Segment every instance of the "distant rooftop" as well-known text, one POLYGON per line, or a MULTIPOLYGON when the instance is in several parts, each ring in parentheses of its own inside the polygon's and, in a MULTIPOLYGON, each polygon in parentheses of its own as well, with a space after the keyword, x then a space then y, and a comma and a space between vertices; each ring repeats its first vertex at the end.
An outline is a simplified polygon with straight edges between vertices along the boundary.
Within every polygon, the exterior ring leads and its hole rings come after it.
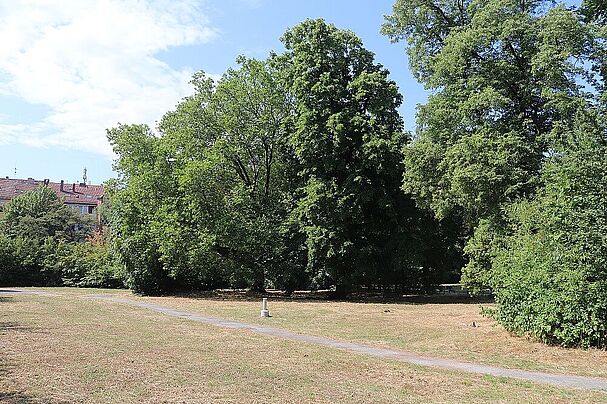
POLYGON ((93 185, 82 183, 69 183, 62 181, 58 183, 47 180, 36 180, 32 178, 24 179, 0 178, 0 203, 5 202, 27 191, 35 189, 41 186, 46 186, 53 190, 61 200, 68 204, 93 205, 98 205, 104 197, 104 188, 100 185, 93 185))

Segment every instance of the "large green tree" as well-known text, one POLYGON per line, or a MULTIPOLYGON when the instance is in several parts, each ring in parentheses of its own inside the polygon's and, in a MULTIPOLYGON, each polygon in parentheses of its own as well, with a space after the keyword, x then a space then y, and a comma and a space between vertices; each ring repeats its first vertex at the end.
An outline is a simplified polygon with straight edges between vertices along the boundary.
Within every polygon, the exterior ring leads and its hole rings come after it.
POLYGON ((54 191, 47 187, 41 186, 33 190, 26 192, 14 198, 4 206, 4 212, 0 222, 0 227, 4 235, 13 238, 19 237, 34 240, 43 240, 49 236, 58 241, 82 241, 87 234, 91 232, 94 226, 91 222, 71 209, 60 200, 54 191))
POLYGON ((116 167, 120 175, 117 193, 111 198, 116 246, 126 265, 132 287, 144 293, 158 293, 175 288, 248 287, 260 291, 269 285, 290 291, 298 287, 319 287, 336 285, 341 292, 357 285, 419 286, 439 281, 440 275, 451 270, 458 253, 443 247, 443 241, 454 239, 449 227, 442 228, 431 216, 423 212, 400 189, 403 172, 401 151, 409 139, 397 110, 402 100, 395 84, 353 33, 335 28, 321 20, 307 21, 288 31, 283 38, 287 51, 263 61, 238 58, 239 68, 229 69, 217 83, 201 72, 194 76, 195 93, 164 116, 155 135, 147 126, 121 125, 107 133, 118 157, 116 167))
MULTIPOLYGON (((201 133, 211 147, 202 148, 206 153, 183 166, 187 171, 183 185, 189 193, 197 195, 206 190, 213 190, 214 201, 209 206, 208 199, 194 198, 199 203, 191 207, 197 212, 208 212, 207 215, 196 216, 200 226, 205 227, 214 237, 214 249, 232 269, 232 284, 251 287, 256 290, 264 290, 268 276, 289 290, 297 284, 295 277, 283 276, 287 271, 294 275, 301 266, 281 256, 286 246, 298 233, 290 231, 286 219, 293 204, 292 192, 297 186, 294 153, 287 140, 292 130, 292 103, 280 79, 280 73, 266 62, 240 57, 238 69, 229 69, 208 96, 208 104, 202 99, 195 100, 199 105, 193 113, 189 110, 182 114, 179 107, 175 115, 165 117, 163 127, 170 137, 174 135, 168 127, 179 120, 203 122, 207 129, 192 135, 196 140, 201 133), (206 177, 208 182, 203 188, 202 177, 206 177)), ((176 124, 177 133, 191 124, 176 124)), ((201 88, 209 85, 199 77, 197 86, 201 88)))
POLYGON ((545 159, 562 149, 563 140, 572 130, 581 111, 596 108, 600 75, 587 67, 595 62, 595 51, 599 43, 596 26, 584 22, 577 11, 548 0, 484 0, 397 0, 382 30, 395 41, 406 40, 411 70, 430 92, 427 104, 419 107, 417 140, 406 150, 404 189, 415 196, 418 203, 431 209, 441 218, 456 212, 464 215, 468 228, 475 233, 467 247, 469 259, 463 278, 470 286, 480 288, 488 286, 491 262, 490 246, 504 230, 504 211, 511 203, 522 198, 531 198, 542 184, 541 173, 545 159))
POLYGON ((159 247, 157 230, 163 228, 161 212, 165 206, 175 202, 176 182, 170 168, 168 158, 160 153, 159 140, 146 125, 120 125, 108 131, 108 138, 118 156, 114 166, 120 176, 114 183, 108 198, 111 204, 108 216, 114 239, 113 247, 126 269, 129 287, 138 292, 158 293, 171 289, 171 271, 165 267, 160 260, 162 252, 159 247))
POLYGON ((335 284, 338 292, 344 292, 356 285, 401 285, 414 286, 429 280, 423 273, 438 269, 423 262, 424 243, 420 241, 420 227, 427 227, 430 233, 433 225, 399 189, 403 173, 401 151, 409 140, 398 111, 402 98, 394 81, 389 79, 389 72, 374 60, 374 56, 354 33, 339 29, 319 19, 305 21, 286 32, 282 39, 286 53, 273 59, 285 72, 285 78, 297 107, 297 119, 291 140, 300 164, 300 175, 305 182, 295 212, 305 232, 309 259, 308 264, 318 286, 335 284))
POLYGON ((292 250, 292 240, 298 236, 286 222, 289 206, 293 204, 290 190, 295 188, 294 154, 287 143, 291 119, 291 104, 275 73, 266 62, 239 58, 239 68, 228 70, 217 84, 200 72, 194 78, 195 94, 183 100, 175 110, 166 114, 159 125, 160 137, 155 136, 144 126, 123 126, 109 131, 109 137, 120 157, 117 164, 124 185, 114 198, 116 226, 120 231, 118 245, 130 271, 132 285, 141 292, 156 293, 173 288, 208 288, 222 286, 248 287, 263 290, 268 280, 290 289, 298 284, 297 273, 303 253, 292 250))
POLYGON ((405 188, 414 194, 418 202, 432 208, 438 216, 461 210, 473 234, 465 247, 470 260, 464 271, 463 281, 473 289, 491 287, 496 297, 496 319, 510 331, 566 346, 606 346, 607 246, 605 238, 605 190, 607 179, 605 105, 605 44, 604 9, 599 1, 584 1, 580 10, 550 1, 491 0, 479 1, 398 0, 383 30, 395 40, 406 38, 412 71, 432 92, 426 105, 420 107, 418 118, 418 137, 405 154, 405 188))

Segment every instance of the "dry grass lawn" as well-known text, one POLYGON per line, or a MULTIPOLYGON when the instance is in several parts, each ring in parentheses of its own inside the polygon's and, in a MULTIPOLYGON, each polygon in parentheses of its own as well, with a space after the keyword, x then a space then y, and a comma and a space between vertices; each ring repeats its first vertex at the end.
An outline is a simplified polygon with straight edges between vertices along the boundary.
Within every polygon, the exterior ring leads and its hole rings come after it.
MULTIPOLYGON (((593 349, 587 350, 562 348, 511 335, 493 320, 480 314, 480 303, 424 304, 393 303, 389 304, 313 301, 269 301, 271 319, 259 319, 260 302, 165 297, 136 297, 146 301, 220 317, 252 323, 267 324, 301 333, 332 337, 338 339, 401 349, 427 355, 513 368, 607 378, 607 351, 593 349)), ((492 307, 491 303, 482 305, 486 307, 492 307)))
MULTIPOLYGON (((425 368, 239 331, 225 329, 167 316, 144 309, 78 297, 89 293, 109 293, 248 322, 261 322, 258 303, 178 298, 141 298, 124 291, 97 291, 70 289, 52 289, 57 297, 14 295, 0 297, 0 401, 20 403, 103 402, 117 403, 162 402, 348 402, 557 402, 607 402, 607 394, 549 387, 525 382, 425 368)), ((556 349, 565 363, 560 364, 550 353, 552 349, 509 336, 478 315, 478 305, 395 305, 312 302, 271 302, 272 317, 263 323, 302 332, 413 350, 444 356, 504 364, 528 363, 530 368, 548 368, 583 374, 605 375, 605 356, 600 352, 556 349), (541 364, 533 364, 533 357, 541 359, 541 364), (481 327, 469 327, 475 320, 481 327)))

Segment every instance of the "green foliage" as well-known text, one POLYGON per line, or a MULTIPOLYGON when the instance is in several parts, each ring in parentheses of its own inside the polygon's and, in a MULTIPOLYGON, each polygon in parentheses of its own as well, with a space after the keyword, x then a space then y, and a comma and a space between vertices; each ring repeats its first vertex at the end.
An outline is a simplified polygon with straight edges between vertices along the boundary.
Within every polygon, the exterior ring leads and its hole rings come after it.
POLYGON ((587 68, 600 64, 596 56, 603 43, 597 26, 583 21, 578 12, 547 0, 526 2, 497 0, 452 2, 439 0, 398 0, 383 29, 393 40, 407 39, 411 71, 432 91, 427 104, 419 108, 417 139, 405 151, 404 189, 413 195, 419 204, 432 209, 438 217, 447 217, 456 212, 463 215, 470 233, 479 232, 468 243, 466 250, 471 263, 464 269, 464 282, 476 289, 486 288, 491 275, 492 238, 504 233, 504 213, 513 202, 532 197, 542 185, 541 177, 545 160, 561 147, 567 135, 573 128, 579 111, 598 107, 602 81, 599 69, 587 68))
POLYGON ((73 241, 81 239, 86 226, 78 227, 78 215, 63 204, 51 189, 44 187, 40 187, 34 190, 26 192, 14 198, 4 206, 4 212, 0 226, 4 235, 0 243, 2 251, 3 267, 0 283, 7 285, 27 286, 32 285, 58 285, 60 281, 60 273, 48 264, 52 258, 57 241, 73 241))
POLYGON ((62 242, 58 244, 55 253, 53 263, 56 268, 61 272, 62 284, 66 286, 106 288, 119 288, 124 287, 124 268, 119 264, 110 247, 109 234, 97 233, 85 243, 66 243, 62 242))
POLYGON ((491 284, 493 262, 495 245, 499 243, 500 239, 499 235, 503 233, 502 229, 491 220, 481 219, 473 234, 468 240, 464 248, 464 252, 469 258, 468 262, 462 270, 461 283, 464 284, 472 295, 477 295, 488 290, 491 284))
POLYGON ((99 241, 95 244, 84 241, 91 233, 93 225, 89 220, 79 215, 64 204, 50 188, 41 187, 16 197, 6 204, 0 225, 3 231, 0 241, 0 286, 30 286, 34 285, 53 286, 66 285, 70 286, 117 287, 122 285, 120 269, 111 258, 107 244, 99 241))
MULTIPOLYGON (((0 235, 0 286, 19 286, 37 284, 41 282, 41 274, 38 268, 31 268, 31 265, 24 265, 24 260, 20 253, 17 249, 17 241, 8 238, 4 235, 0 235)), ((22 247, 24 243, 19 243, 22 247)))
POLYGON ((411 70, 432 92, 427 104, 419 108, 417 139, 405 151, 404 189, 412 194, 420 205, 431 208, 439 218, 461 214, 471 234, 464 249, 469 261, 462 273, 462 281, 475 293, 492 287, 497 303, 495 316, 508 330, 565 346, 606 346, 607 308, 606 194, 605 63, 606 34, 602 1, 585 0, 580 11, 548 0, 525 1, 497 0, 482 1, 397 0, 383 31, 394 40, 407 39, 411 70))
POLYGON ((93 226, 91 222, 83 218, 64 204, 50 188, 42 186, 34 190, 26 192, 8 202, 4 207, 4 214, 0 225, 4 233, 9 237, 19 237, 37 240, 41 240, 48 237, 58 240, 71 241, 80 241, 90 232, 93 226))
POLYGON ((590 21, 595 21, 600 24, 604 24, 607 23, 607 7, 603 0, 584 0, 582 3, 582 14, 590 21))
POLYGON ((278 80, 279 74, 265 62, 239 58, 240 68, 228 70, 216 85, 201 72, 194 77, 195 95, 184 99, 175 110, 166 114, 160 125, 161 137, 154 137, 146 126, 124 125, 109 131, 108 136, 120 158, 116 167, 121 175, 121 182, 111 200, 114 212, 110 220, 116 235, 116 249, 127 268, 130 286, 141 293, 160 293, 175 289, 205 289, 224 286, 245 287, 261 290, 268 284, 290 286, 298 277, 282 276, 284 267, 298 268, 301 254, 290 240, 298 236, 287 224, 289 206, 293 205, 291 192, 297 182, 294 155, 287 141, 292 118, 290 100, 278 80))
POLYGON ((448 225, 441 226, 417 208, 399 189, 403 172, 401 150, 408 140, 397 111, 402 99, 395 84, 355 35, 319 21, 307 21, 288 31, 283 38, 288 52, 260 61, 239 57, 237 69, 229 69, 217 83, 198 72, 192 82, 197 91, 164 116, 156 134, 143 125, 122 125, 107 132, 118 158, 116 165, 120 177, 110 198, 109 220, 115 235, 114 249, 126 267, 129 286, 138 292, 156 294, 178 289, 203 289, 231 286, 262 290, 268 286, 292 290, 305 287, 398 285, 416 286, 435 282, 452 268, 457 249, 449 251, 433 239, 452 240, 448 225))
POLYGON ((544 175, 545 187, 534 201, 516 203, 510 210, 512 233, 505 238, 497 250, 493 266, 494 275, 492 282, 498 306, 497 318, 507 329, 520 334, 530 334, 544 341, 565 346, 607 347, 607 212, 607 139, 589 128, 583 127, 587 132, 579 131, 566 152, 549 160, 544 175))
POLYGON ((0 286, 63 286, 117 288, 124 286, 122 268, 113 257, 107 243, 78 243, 52 240, 50 237, 43 240, 28 239, 19 237, 11 239, 0 235, 0 286))
POLYGON ((158 246, 149 242, 151 235, 149 223, 153 218, 155 210, 165 193, 170 192, 170 177, 165 174, 168 170, 168 162, 166 157, 159 165, 157 161, 157 140, 145 125, 123 125, 108 131, 108 138, 114 147, 114 151, 121 156, 116 168, 123 171, 128 171, 136 180, 136 185, 123 189, 121 183, 114 183, 109 193, 108 198, 111 205, 108 216, 112 230, 115 235, 112 246, 127 270, 127 285, 138 291, 147 288, 160 287, 168 275, 159 273, 158 259, 159 255, 158 246), (154 187, 149 183, 153 181, 157 182, 160 187, 154 187))
POLYGON ((402 120, 398 113, 402 98, 395 83, 388 78, 389 72, 374 61, 374 55, 364 47, 360 39, 350 31, 341 30, 320 20, 307 20, 286 32, 282 39, 286 49, 286 54, 274 57, 274 63, 283 67, 286 81, 295 99, 298 117, 291 140, 300 165, 300 175, 305 181, 294 213, 305 231, 308 254, 308 266, 317 286, 337 285, 338 290, 346 290, 356 285, 390 285, 415 286, 426 281, 436 281, 439 277, 424 277, 423 273, 432 269, 423 266, 423 258, 413 253, 424 249, 422 227, 431 232, 437 228, 399 189, 403 171, 401 151, 410 138, 403 131, 402 120))

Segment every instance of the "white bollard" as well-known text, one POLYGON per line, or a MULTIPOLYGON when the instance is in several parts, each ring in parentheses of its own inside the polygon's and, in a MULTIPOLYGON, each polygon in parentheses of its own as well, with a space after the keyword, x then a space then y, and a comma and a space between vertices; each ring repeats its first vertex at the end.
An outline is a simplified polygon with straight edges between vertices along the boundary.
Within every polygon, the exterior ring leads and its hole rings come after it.
POLYGON ((262 301, 261 317, 270 317, 269 311, 267 305, 267 298, 263 298, 262 301))

